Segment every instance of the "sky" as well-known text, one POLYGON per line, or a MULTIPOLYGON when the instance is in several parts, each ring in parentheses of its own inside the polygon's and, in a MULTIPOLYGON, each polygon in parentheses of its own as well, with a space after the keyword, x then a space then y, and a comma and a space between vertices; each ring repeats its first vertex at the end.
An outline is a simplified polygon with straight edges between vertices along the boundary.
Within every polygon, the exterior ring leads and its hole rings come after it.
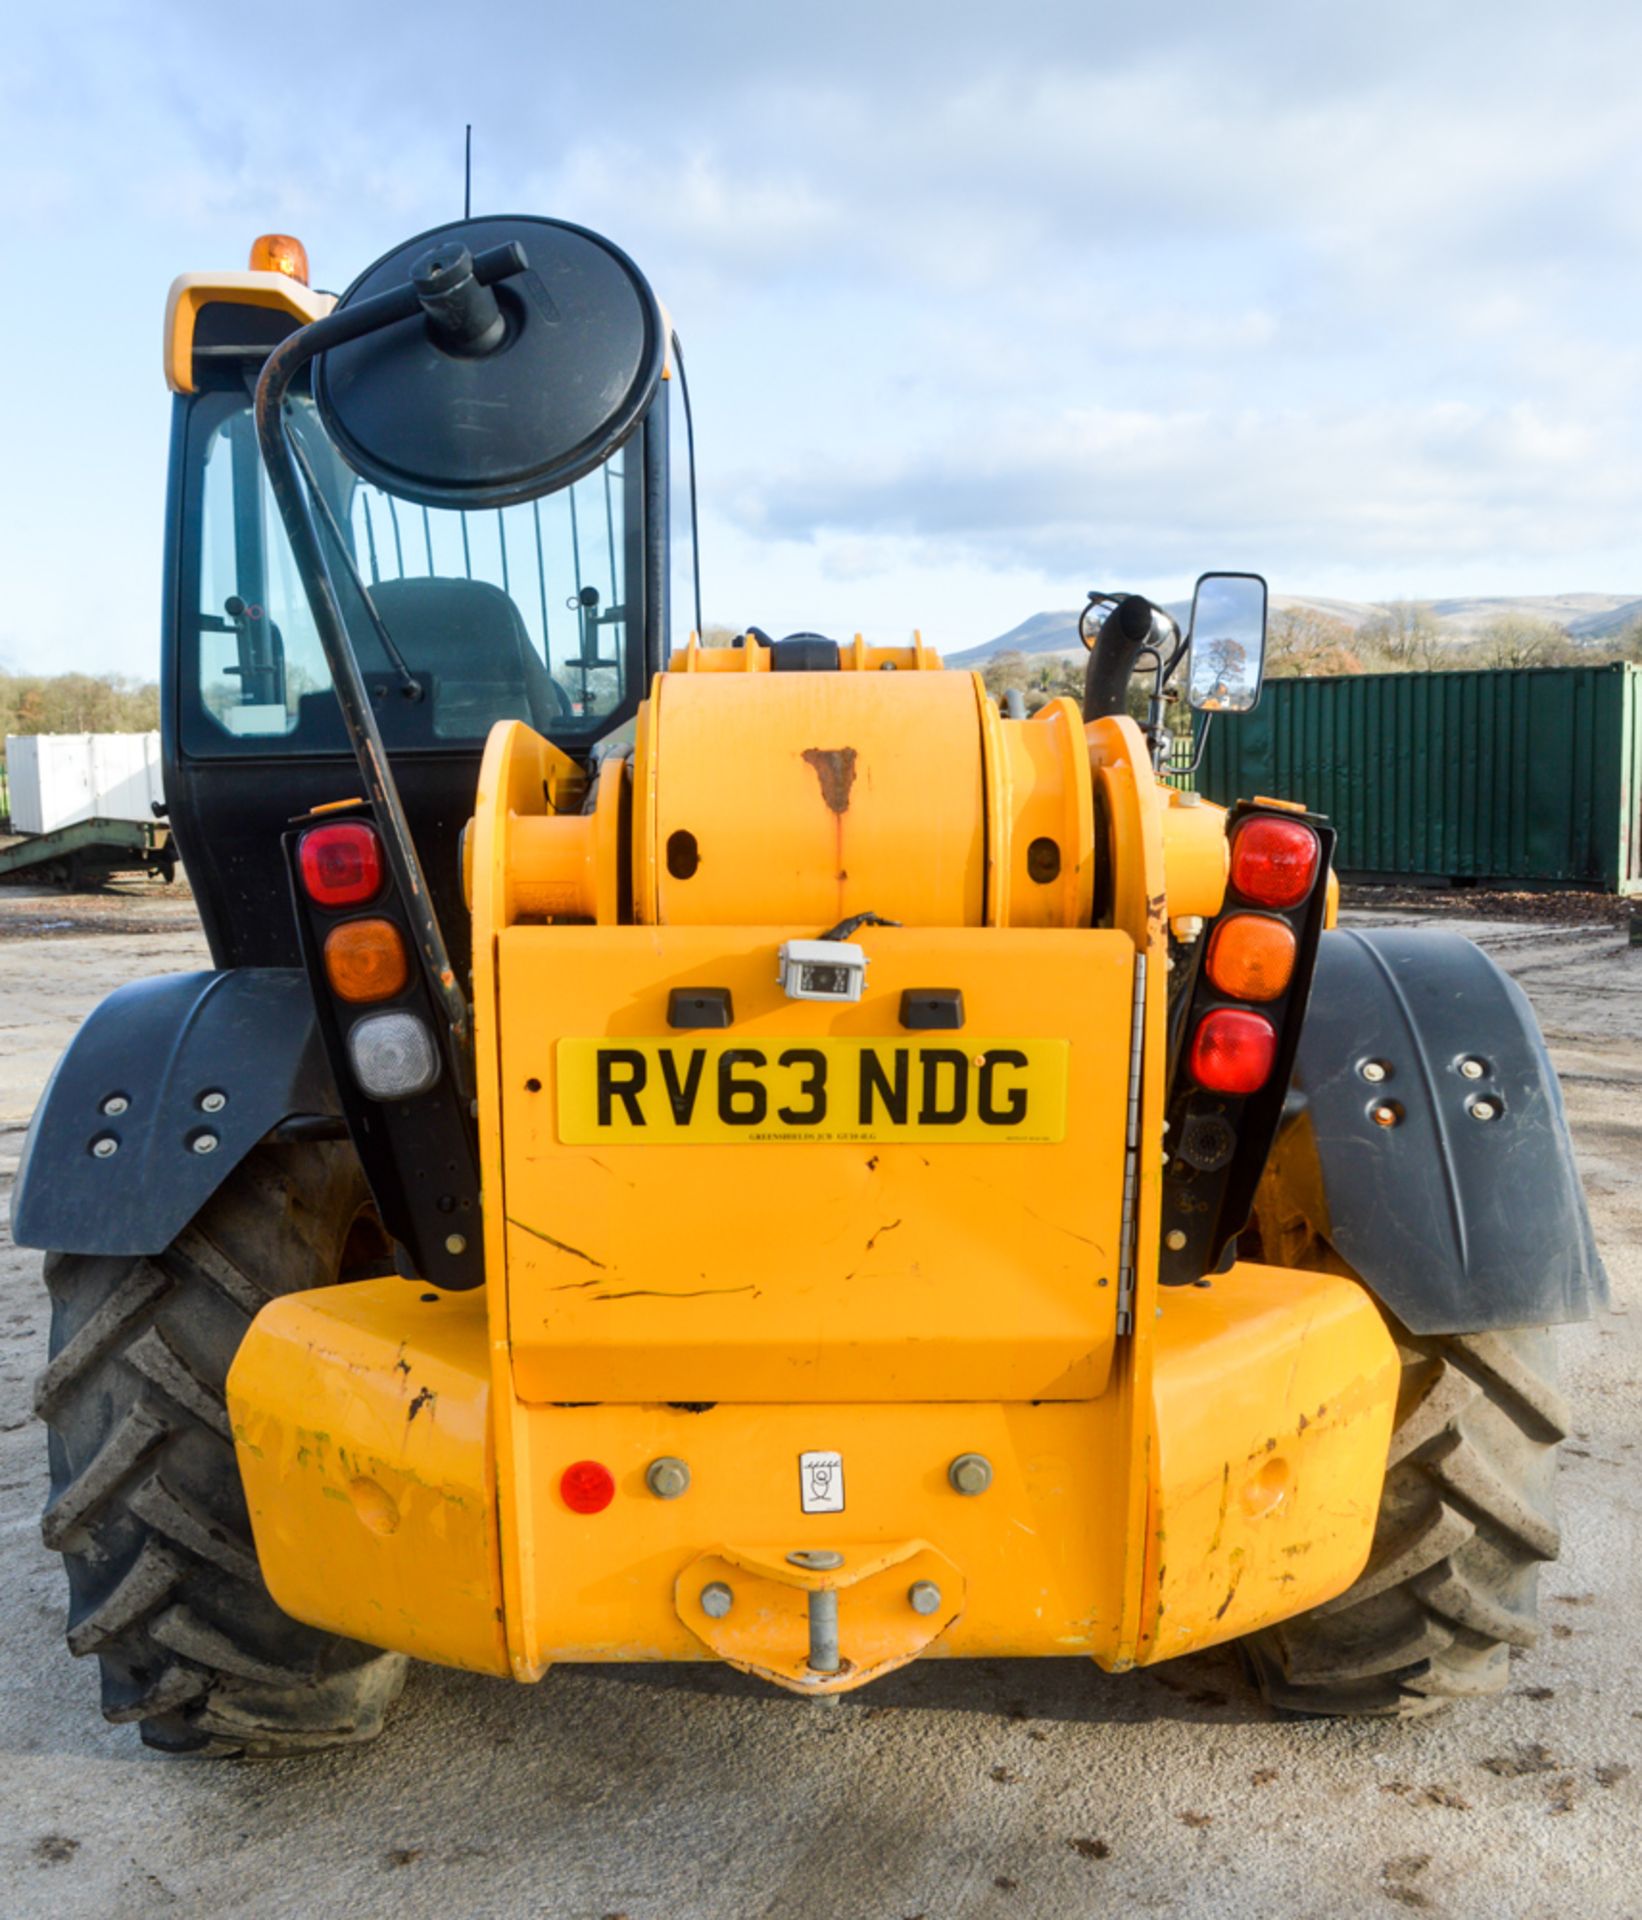
POLYGON ((474 210, 555 214, 608 233, 644 267, 683 337, 696 408, 706 620, 902 641, 912 627, 951 652, 1103 587, 1177 598, 1205 568, 1259 569, 1278 593, 1354 598, 1642 590, 1642 111, 1642 7, 1505 0, 1112 7, 1099 0, 798 5, 491 0, 489 5, 65 0, 12 18, 0 67, 0 198, 9 224, 0 510, 0 664, 15 670, 156 671, 168 418, 158 347, 166 289, 174 273, 240 267, 255 234, 288 230, 305 240, 318 285, 336 289, 413 233, 460 214, 462 126, 475 125, 474 210))

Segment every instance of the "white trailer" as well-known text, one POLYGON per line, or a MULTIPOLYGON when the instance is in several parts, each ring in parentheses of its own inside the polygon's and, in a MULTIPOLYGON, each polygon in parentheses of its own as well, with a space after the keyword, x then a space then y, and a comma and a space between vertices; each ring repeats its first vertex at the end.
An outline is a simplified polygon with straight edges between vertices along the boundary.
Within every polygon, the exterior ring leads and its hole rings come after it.
POLYGON ((178 864, 168 828, 158 817, 155 805, 163 805, 158 732, 141 733, 6 736, 6 771, 13 841, 0 844, 0 878, 88 887, 116 872, 147 872, 171 880, 178 864))
POLYGON ((45 835, 92 819, 151 825, 155 818, 154 804, 163 801, 159 733, 140 733, 7 735, 5 745, 12 832, 25 835, 45 835))

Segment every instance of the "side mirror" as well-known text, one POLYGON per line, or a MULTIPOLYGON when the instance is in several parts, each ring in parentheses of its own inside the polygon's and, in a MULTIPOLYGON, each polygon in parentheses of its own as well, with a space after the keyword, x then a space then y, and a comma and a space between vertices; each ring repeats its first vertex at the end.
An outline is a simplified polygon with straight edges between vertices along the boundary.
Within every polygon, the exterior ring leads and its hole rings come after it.
POLYGON ((319 353, 312 376, 315 401, 329 437, 353 471, 384 491, 422 506, 477 511, 538 499, 596 471, 632 437, 658 390, 664 369, 665 323, 654 294, 638 268, 611 242, 569 223, 527 216, 473 218, 430 230, 382 257, 346 290, 333 313, 345 332, 319 353), (410 310, 347 337, 346 315, 368 316, 377 296, 411 296, 410 310), (492 284, 480 284, 480 269, 511 247, 522 251, 492 284))
POLYGON ((1207 573, 1199 578, 1194 593, 1189 634, 1188 703, 1194 711, 1240 713, 1254 709, 1262 688, 1267 614, 1267 584, 1260 575, 1242 573, 1207 573))

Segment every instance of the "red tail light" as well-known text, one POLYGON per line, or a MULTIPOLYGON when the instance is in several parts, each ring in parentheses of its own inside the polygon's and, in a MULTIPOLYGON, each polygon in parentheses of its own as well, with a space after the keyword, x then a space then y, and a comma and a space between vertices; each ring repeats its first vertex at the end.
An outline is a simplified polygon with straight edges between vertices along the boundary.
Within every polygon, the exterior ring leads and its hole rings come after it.
POLYGON ((1316 879, 1321 845, 1312 827, 1297 821, 1258 815, 1244 820, 1236 830, 1231 849, 1230 876, 1233 887, 1245 898, 1265 907, 1285 909, 1298 905, 1307 896, 1316 879))
POLYGON ((359 905, 374 898, 382 885, 382 857, 380 841, 373 827, 361 821, 342 821, 313 828, 304 835, 299 846, 299 865, 303 884, 310 898, 321 907, 336 908, 359 905))
POLYGON ((1261 1014, 1241 1009, 1223 1008, 1210 1011, 1198 1023, 1190 1048, 1189 1069, 1198 1084, 1208 1090, 1229 1095, 1247 1095, 1258 1091, 1269 1079, 1277 1050, 1277 1035, 1272 1023, 1261 1014))
POLYGON ((609 1469, 598 1461, 584 1460, 574 1463, 565 1469, 561 1477, 560 1492, 567 1507, 578 1514, 592 1514, 602 1511, 610 1505, 615 1493, 615 1480, 609 1469))

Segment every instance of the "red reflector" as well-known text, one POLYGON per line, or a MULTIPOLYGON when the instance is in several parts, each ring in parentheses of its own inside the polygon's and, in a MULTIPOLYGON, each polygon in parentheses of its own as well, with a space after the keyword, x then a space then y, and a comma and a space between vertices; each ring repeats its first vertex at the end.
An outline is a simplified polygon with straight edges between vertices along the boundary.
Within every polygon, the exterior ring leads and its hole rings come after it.
POLYGON ((1301 902, 1310 891, 1316 876, 1321 848, 1316 834, 1307 824, 1287 819, 1258 816, 1244 820, 1237 829, 1231 846, 1230 882, 1245 898, 1271 908, 1292 908, 1301 902))
POLYGON ((574 1463, 565 1469, 560 1482, 561 1495, 567 1507, 577 1513, 590 1514, 602 1511, 609 1506, 615 1495, 615 1480, 609 1469, 600 1462, 588 1460, 574 1463))
POLYGON ((1232 1008, 1212 1009, 1199 1022, 1190 1048, 1189 1067, 1193 1078, 1205 1089, 1230 1095, 1250 1095, 1263 1087, 1271 1074, 1277 1047, 1277 1035, 1270 1021, 1258 1013, 1232 1008))
POLYGON ((376 897, 382 882, 381 846, 374 828, 364 822, 346 821, 317 827, 304 834, 299 847, 299 865, 304 888, 314 902, 325 907, 337 908, 362 904, 376 897))

